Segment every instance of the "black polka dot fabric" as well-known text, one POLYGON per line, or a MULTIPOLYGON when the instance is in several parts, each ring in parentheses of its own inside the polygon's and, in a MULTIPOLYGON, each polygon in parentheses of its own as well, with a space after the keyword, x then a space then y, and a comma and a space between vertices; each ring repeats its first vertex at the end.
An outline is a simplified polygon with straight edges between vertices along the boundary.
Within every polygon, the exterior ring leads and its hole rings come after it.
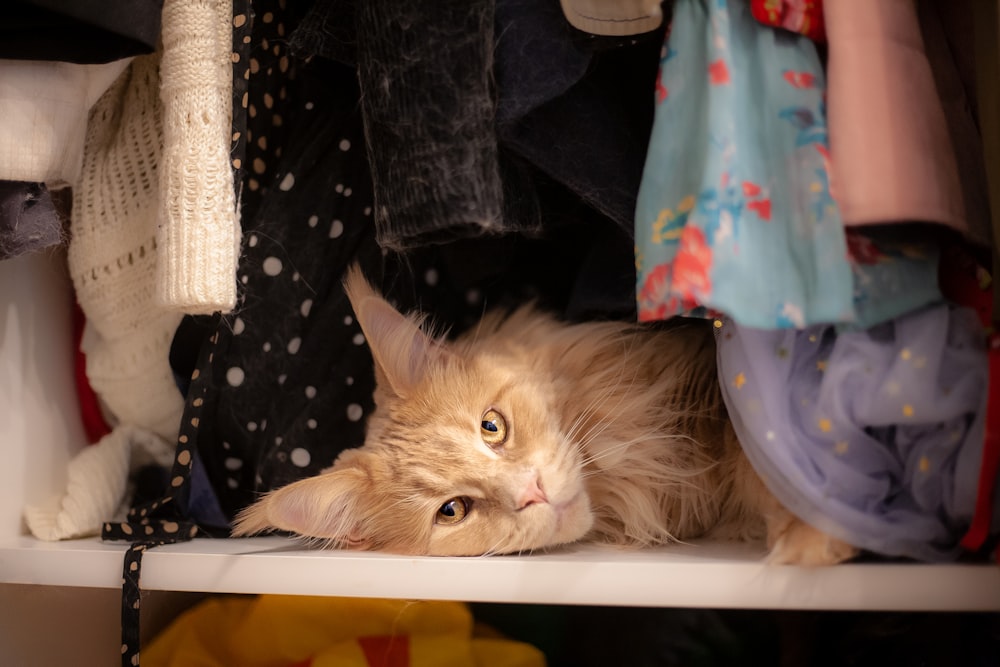
POLYGON ((233 0, 233 46, 232 137, 231 157, 234 176, 234 185, 237 195, 241 194, 243 181, 245 175, 247 114, 243 101, 249 94, 250 73, 246 65, 253 41, 251 29, 253 25, 250 0, 233 0))
POLYGON ((295 131, 286 145, 291 158, 273 158, 273 174, 259 189, 264 193, 256 217, 244 220, 244 252, 238 276, 242 292, 238 309, 219 330, 219 358, 207 371, 217 396, 212 418, 201 424, 198 449, 223 510, 230 517, 266 491, 329 467, 341 450, 363 444, 363 416, 371 410, 373 385, 372 359, 340 284, 343 272, 352 261, 360 261, 378 276, 383 261, 371 231, 371 201, 360 120, 351 105, 352 73, 339 69, 325 72, 324 80, 334 84, 346 104, 318 95, 298 100, 295 131))
POLYGON ((245 129, 241 137, 247 147, 239 165, 243 169, 242 202, 245 211, 253 216, 273 182, 276 167, 285 150, 288 133, 302 109, 289 101, 289 90, 295 87, 295 63, 288 53, 287 36, 297 21, 296 15, 286 7, 284 0, 256 0, 252 3, 253 23, 252 34, 241 54, 234 57, 234 107, 245 115, 245 129))
MULTIPOLYGON (((149 547, 193 539, 199 532, 198 526, 187 518, 186 506, 190 489, 189 481, 194 457, 193 445, 208 390, 206 380, 197 369, 192 376, 179 436, 174 462, 169 474, 168 490, 163 497, 131 508, 125 521, 104 523, 101 537, 106 540, 125 540, 133 543, 125 555, 123 567, 121 620, 122 636, 121 664, 126 667, 139 665, 140 577, 142 555, 149 547)), ((214 356, 214 347, 218 336, 212 336, 202 350, 206 363, 214 356)))

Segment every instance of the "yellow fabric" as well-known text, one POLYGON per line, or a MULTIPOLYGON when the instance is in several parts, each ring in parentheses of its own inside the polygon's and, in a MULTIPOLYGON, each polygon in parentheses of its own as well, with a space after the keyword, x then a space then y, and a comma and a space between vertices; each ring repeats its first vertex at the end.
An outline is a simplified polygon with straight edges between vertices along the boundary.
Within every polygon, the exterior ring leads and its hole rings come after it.
POLYGON ((210 598, 182 614, 143 651, 141 663, 147 667, 365 667, 405 664, 409 667, 545 667, 543 654, 531 645, 495 637, 477 637, 473 630, 473 619, 466 605, 454 602, 413 602, 397 600, 266 595, 255 597, 210 598), (388 658, 368 662, 361 640, 367 638, 379 645, 391 645, 396 662, 388 658), (399 655, 408 655, 408 662, 399 663, 399 655))

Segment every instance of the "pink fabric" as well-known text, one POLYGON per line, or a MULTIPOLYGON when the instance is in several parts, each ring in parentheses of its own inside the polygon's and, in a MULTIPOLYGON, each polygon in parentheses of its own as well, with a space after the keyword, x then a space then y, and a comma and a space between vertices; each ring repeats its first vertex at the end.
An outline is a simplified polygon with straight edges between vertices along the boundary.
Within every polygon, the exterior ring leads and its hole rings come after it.
POLYGON ((823 3, 829 49, 828 72, 828 117, 834 193, 846 225, 920 221, 942 223, 965 233, 969 230, 955 155, 912 0, 834 0, 823 3))

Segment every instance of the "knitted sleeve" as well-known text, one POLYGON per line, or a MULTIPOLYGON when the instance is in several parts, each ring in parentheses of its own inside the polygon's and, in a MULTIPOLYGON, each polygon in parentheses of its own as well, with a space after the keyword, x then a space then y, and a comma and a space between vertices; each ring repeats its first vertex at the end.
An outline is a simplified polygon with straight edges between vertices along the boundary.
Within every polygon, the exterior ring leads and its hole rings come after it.
POLYGON ((209 314, 215 311, 229 312, 236 304, 236 274, 240 237, 230 158, 232 105, 232 0, 165 0, 162 24, 163 55, 160 71, 160 95, 163 113, 163 152, 158 175, 162 192, 156 240, 160 251, 156 269, 157 299, 164 308, 190 314, 209 314))

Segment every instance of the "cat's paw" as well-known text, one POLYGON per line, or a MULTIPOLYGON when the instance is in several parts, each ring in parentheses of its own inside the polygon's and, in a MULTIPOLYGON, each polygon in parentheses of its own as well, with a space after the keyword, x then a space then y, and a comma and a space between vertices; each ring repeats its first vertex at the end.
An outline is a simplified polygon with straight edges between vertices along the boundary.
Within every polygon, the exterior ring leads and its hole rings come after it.
POLYGON ((798 519, 793 519, 786 523, 778 533, 773 536, 771 550, 765 561, 773 565, 783 564, 813 566, 833 565, 850 559, 858 555, 859 549, 827 534, 798 519))

